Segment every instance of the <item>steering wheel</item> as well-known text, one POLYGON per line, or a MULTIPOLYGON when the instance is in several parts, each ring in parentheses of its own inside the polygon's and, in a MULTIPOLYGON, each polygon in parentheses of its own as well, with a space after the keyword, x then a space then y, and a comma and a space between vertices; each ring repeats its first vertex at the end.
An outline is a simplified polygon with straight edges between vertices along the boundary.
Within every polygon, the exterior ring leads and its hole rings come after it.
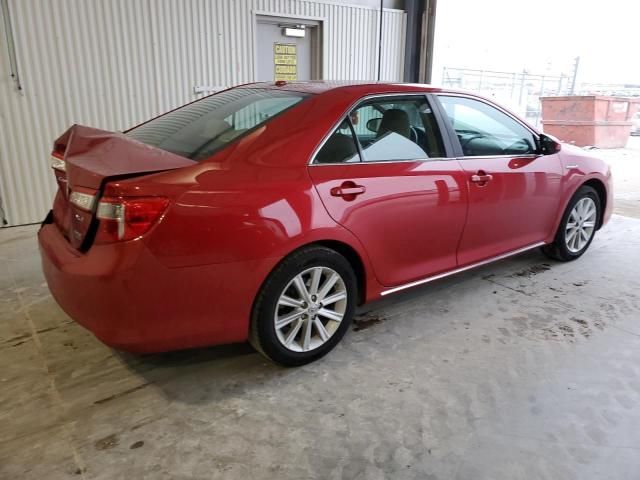
POLYGON ((469 143, 475 139, 479 138, 483 138, 484 136, 480 134, 473 134, 468 137, 469 138, 464 138, 464 136, 460 135, 458 135, 459 141, 464 154, 469 154, 469 152, 467 152, 467 147, 469 143))
POLYGON ((525 139, 521 139, 503 149, 505 154, 514 154, 514 155, 531 153, 534 149, 530 143, 525 139))
POLYGON ((465 147, 473 140, 479 138, 483 138, 484 136, 485 135, 478 134, 474 134, 464 140, 460 139, 461 141, 461 146, 465 147))

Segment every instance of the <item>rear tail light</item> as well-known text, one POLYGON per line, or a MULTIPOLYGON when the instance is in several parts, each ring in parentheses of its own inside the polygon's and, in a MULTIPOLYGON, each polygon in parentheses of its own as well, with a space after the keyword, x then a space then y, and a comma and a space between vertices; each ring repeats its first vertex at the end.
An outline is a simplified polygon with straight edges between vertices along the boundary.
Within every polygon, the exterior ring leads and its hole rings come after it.
POLYGON ((69 201, 73 204, 79 208, 87 211, 92 212, 93 210, 95 199, 95 195, 90 194, 77 191, 72 191, 69 197, 69 201))
POLYGON ((66 163, 63 159, 63 153, 58 152, 54 151, 51 156, 50 161, 51 167, 56 170, 62 171, 66 171, 66 163))
POLYGON ((95 242, 99 244, 130 240, 140 237, 145 233, 162 217, 169 203, 167 198, 161 197, 147 197, 119 198, 103 197, 98 204, 96 215, 99 221, 95 242))

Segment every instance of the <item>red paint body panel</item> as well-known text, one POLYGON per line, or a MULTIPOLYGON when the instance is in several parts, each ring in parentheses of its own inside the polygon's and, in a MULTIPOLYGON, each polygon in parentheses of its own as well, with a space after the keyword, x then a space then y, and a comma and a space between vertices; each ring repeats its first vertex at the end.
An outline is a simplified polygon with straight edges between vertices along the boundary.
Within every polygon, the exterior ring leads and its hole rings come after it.
MULTIPOLYGON (((566 147, 558 154, 532 159, 458 159, 342 165, 308 165, 311 156, 339 119, 364 96, 381 93, 436 92, 440 90, 418 85, 370 84, 342 84, 314 82, 287 84, 285 88, 313 93, 309 98, 200 163, 152 148, 119 135, 76 126, 57 141, 67 146, 68 184, 71 190, 94 191, 109 197, 163 196, 169 199, 169 206, 157 223, 139 239, 100 245, 91 244, 91 229, 84 221, 83 244, 68 239, 74 227, 66 191, 61 190, 54 203, 54 222, 45 222, 39 233, 43 270, 52 293, 65 311, 106 343, 127 350, 147 352, 246 341, 253 302, 265 279, 282 258, 300 247, 319 242, 337 242, 355 253, 363 267, 364 302, 378 298, 385 289, 436 274, 538 241, 551 241, 569 197, 588 179, 602 181, 608 196, 604 221, 611 212, 610 173, 602 161, 566 147), (351 201, 331 195, 331 190, 347 180, 366 187, 366 191, 351 201), (470 184, 469 177, 481 168, 495 176, 492 184, 482 187, 470 184)), ((265 88, 277 88, 270 84, 259 84, 265 88)))
POLYGON ((563 144, 562 149, 559 153, 564 172, 560 203, 557 211, 553 228, 545 240, 549 243, 552 241, 561 220, 564 211, 571 198, 580 187, 587 182, 598 182, 605 187, 606 197, 603 214, 602 225, 608 223, 613 211, 613 186, 612 175, 609 166, 600 159, 592 156, 586 151, 572 145, 563 144))
POLYGON ((38 234, 44 273, 54 298, 69 315, 108 345, 125 350, 139 352, 149 352, 244 341, 247 336, 251 301, 238 301, 239 298, 253 298, 261 284, 260 280, 277 264, 278 258, 171 269, 162 264, 149 250, 142 239, 121 244, 93 246, 89 255, 81 254, 71 247, 54 224, 44 225, 38 234))
POLYGON ((469 214, 458 251, 458 263, 462 266, 499 255, 525 246, 544 241, 553 227, 561 196, 563 171, 558 155, 547 155, 534 158, 526 157, 465 158, 459 161, 468 177, 481 171, 491 174, 493 178, 484 185, 468 182, 469 194, 469 214))
POLYGON ((312 165, 309 170, 326 208, 334 219, 361 240, 371 260, 377 279, 385 286, 397 285, 456 267, 456 250, 464 225, 467 212, 467 199, 466 176, 456 160, 347 164, 341 165, 312 165), (351 200, 331 195, 330 190, 346 181, 365 187, 365 192, 351 200))

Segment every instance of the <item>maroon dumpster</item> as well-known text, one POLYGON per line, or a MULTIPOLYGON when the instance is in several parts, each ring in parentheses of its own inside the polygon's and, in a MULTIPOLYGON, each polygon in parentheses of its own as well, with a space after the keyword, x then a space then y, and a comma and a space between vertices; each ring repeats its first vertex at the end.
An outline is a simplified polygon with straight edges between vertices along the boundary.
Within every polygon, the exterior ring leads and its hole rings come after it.
POLYGON ((636 101, 627 97, 593 96, 572 96, 544 97, 540 98, 542 105, 542 123, 544 132, 548 133, 566 142, 581 146, 595 146, 601 148, 616 148, 625 146, 629 137, 631 128, 631 118, 637 107, 636 101))

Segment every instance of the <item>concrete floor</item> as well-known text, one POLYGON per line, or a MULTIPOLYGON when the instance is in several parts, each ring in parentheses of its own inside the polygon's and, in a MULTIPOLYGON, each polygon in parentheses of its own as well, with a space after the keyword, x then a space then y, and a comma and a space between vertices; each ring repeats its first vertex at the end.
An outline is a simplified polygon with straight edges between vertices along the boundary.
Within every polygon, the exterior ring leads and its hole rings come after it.
POLYGON ((39 267, 33 226, 0 230, 0 478, 59 479, 165 478, 264 479, 544 479, 640 479, 640 220, 616 215, 580 260, 569 264, 553 263, 536 251, 399 295, 368 308, 335 351, 317 363, 299 369, 283 369, 268 363, 246 345, 231 346, 140 357, 113 352, 67 318, 49 295, 39 267))

